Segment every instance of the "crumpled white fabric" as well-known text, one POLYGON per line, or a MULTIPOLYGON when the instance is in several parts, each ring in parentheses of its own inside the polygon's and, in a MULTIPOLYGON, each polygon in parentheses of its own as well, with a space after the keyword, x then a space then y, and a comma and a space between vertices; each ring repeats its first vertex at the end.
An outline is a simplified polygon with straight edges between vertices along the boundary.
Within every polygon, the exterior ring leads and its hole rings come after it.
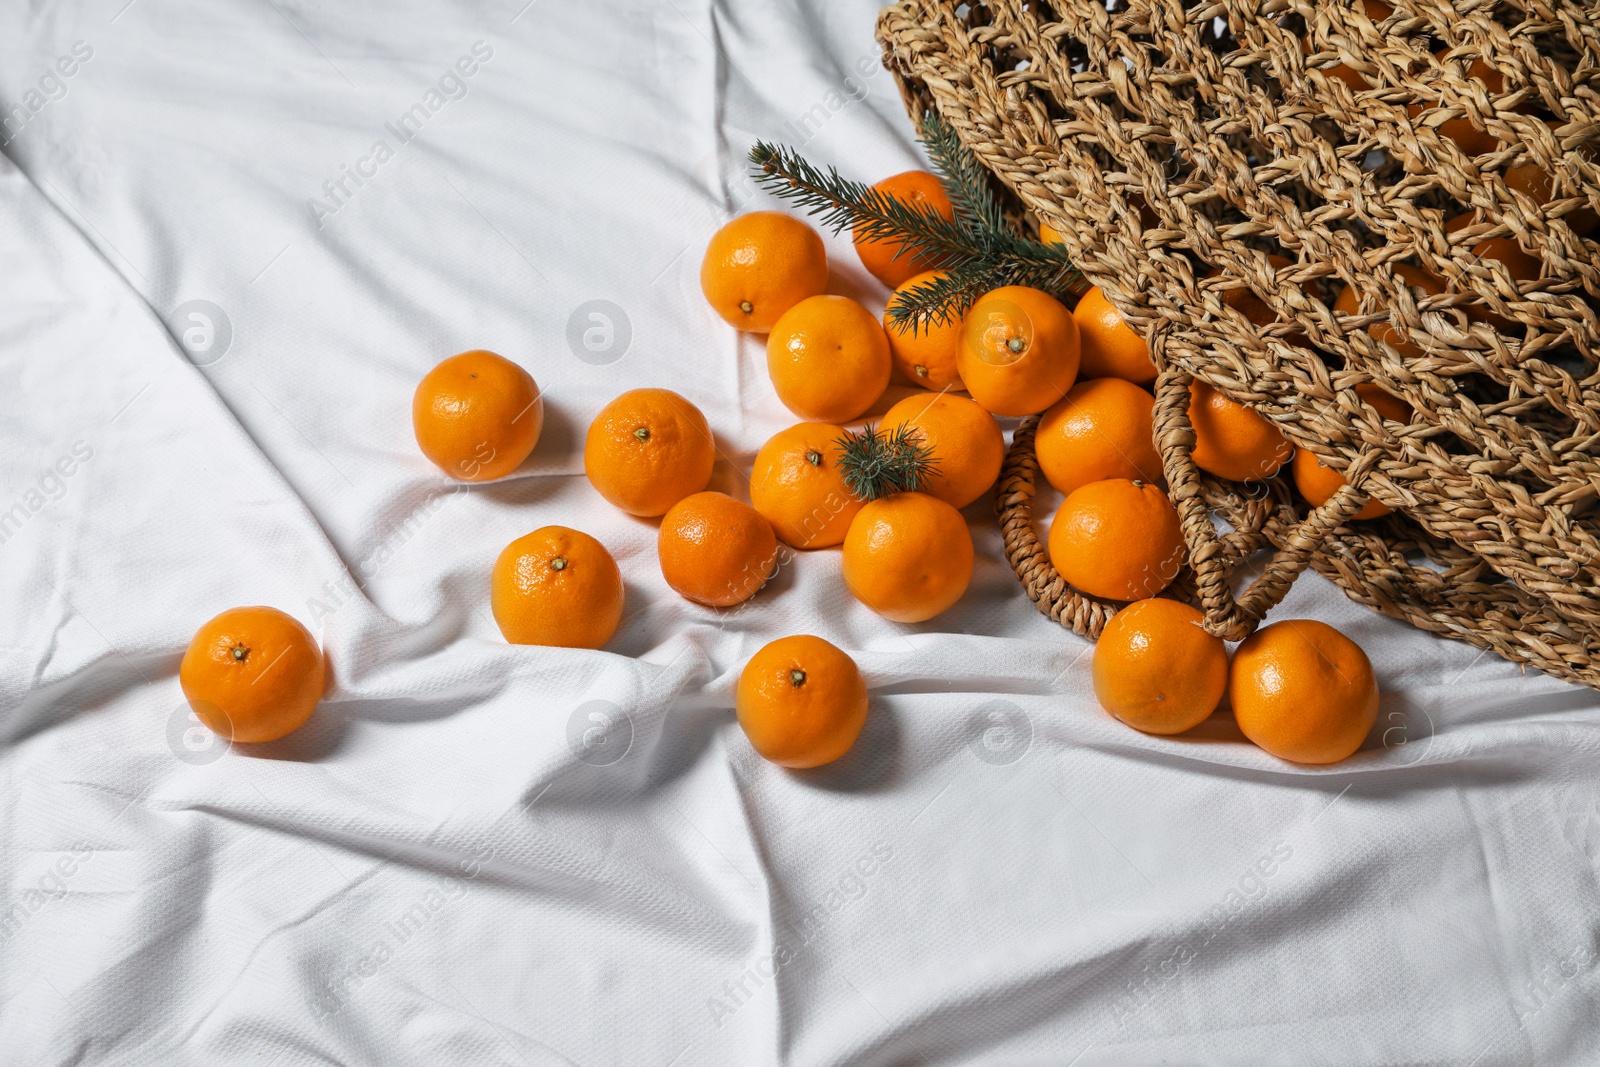
MULTIPOLYGON (((598 407, 628 387, 667 385, 703 407, 720 442, 717 485, 739 491, 755 448, 790 420, 766 381, 762 344, 723 327, 697 291, 699 253, 730 213, 762 205, 742 161, 756 137, 785 141, 868 181, 917 164, 910 127, 877 55, 868 0, 620 0, 614 3, 61 0, 0 8, 0 93, 7 110, 0 178, 0 699, 4 706, 0 1063, 37 1064, 1475 1064, 1594 1063, 1600 824, 1595 696, 1373 615, 1309 575, 1273 616, 1324 618, 1363 643, 1385 690, 1379 724, 1363 753, 1328 770, 1292 768, 1243 743, 1225 714, 1179 740, 1142 737, 1100 712, 1089 687, 1090 646, 1034 612, 1003 562, 988 499, 967 510, 980 556, 971 590, 956 610, 918 627, 879 620, 847 596, 833 551, 793 557, 754 602, 722 613, 691 606, 665 588, 653 556, 654 527, 608 508, 581 477, 580 434, 598 407), (175 668, 192 630, 223 607, 273 603, 307 622, 330 653, 334 686, 311 725, 248 754, 209 743, 182 705, 175 668), (833 768, 791 774, 755 757, 729 712, 738 667, 763 642, 796 631, 821 634, 856 655, 872 687, 872 716, 857 749, 833 768), (546 391, 547 428, 532 460, 499 484, 454 486, 413 445, 408 402, 419 376, 445 355, 479 346, 519 360, 546 391), (628 584, 625 625, 602 653, 507 647, 487 612, 487 572, 506 542, 550 522, 591 531, 615 553, 628 584)), ((842 240, 830 239, 835 291, 883 301, 842 240)))

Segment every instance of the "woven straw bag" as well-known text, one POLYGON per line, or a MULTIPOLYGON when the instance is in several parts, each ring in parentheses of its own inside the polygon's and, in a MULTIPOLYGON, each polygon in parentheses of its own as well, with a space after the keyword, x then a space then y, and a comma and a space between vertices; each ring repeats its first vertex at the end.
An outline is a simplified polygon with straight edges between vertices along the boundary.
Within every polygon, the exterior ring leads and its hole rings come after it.
MULTIPOLYGON (((1600 688, 1600 468, 1599 247, 1585 235, 1600 211, 1599 16, 1566 0, 1335 2, 1328 0, 986 0, 900 0, 881 13, 878 35, 912 113, 935 109, 1021 208, 1060 232, 1080 269, 1147 340, 1157 368, 1156 438, 1187 541, 1189 570, 1175 588, 1205 611, 1208 630, 1232 640, 1248 634, 1308 565, 1372 608, 1572 680, 1600 688), (1187 412, 1190 380, 1200 379, 1271 420, 1291 442, 1343 474, 1349 484, 1315 510, 1298 501, 1284 480, 1225 484, 1195 468, 1187 412), (1508 238, 1542 266, 1520 281, 1504 261, 1474 254, 1490 238, 1508 238), (1408 424, 1386 420, 1354 391, 1367 382, 1405 400, 1416 413, 1408 424), (1265 303, 1277 321, 1258 327, 1222 298, 1241 286, 1265 303), (1433 274, 1440 292, 1407 286, 1400 264, 1433 274), (1372 497, 1396 511, 1382 520, 1349 520, 1372 497), (1356 314, 1334 312, 1335 296, 1348 285, 1359 299, 1356 314), (1243 568, 1262 549, 1271 559, 1246 584, 1243 568)), ((1040 610, 1093 638, 1116 608, 1066 587, 1040 547, 1031 516, 1037 474, 1031 417, 1016 429, 998 503, 1010 562, 1040 610)))

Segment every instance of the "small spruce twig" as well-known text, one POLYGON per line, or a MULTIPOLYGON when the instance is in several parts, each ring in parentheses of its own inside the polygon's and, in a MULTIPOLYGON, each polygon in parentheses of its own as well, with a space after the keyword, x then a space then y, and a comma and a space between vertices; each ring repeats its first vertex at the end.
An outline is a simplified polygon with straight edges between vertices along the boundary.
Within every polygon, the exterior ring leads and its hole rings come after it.
POLYGON ((759 185, 817 217, 837 234, 849 229, 857 238, 898 243, 897 255, 915 255, 946 275, 896 298, 887 309, 892 324, 915 335, 921 328, 958 321, 982 293, 1003 285, 1027 285, 1060 296, 1083 292, 1083 280, 1060 245, 1050 245, 1012 232, 986 171, 949 126, 931 112, 923 119, 919 134, 951 200, 954 217, 948 220, 926 205, 912 205, 840 176, 836 169, 820 170, 791 148, 758 142, 749 154, 759 185))
POLYGON ((837 234, 849 230, 860 240, 904 242, 897 255, 919 253, 937 268, 977 252, 971 236, 961 225, 940 215, 934 208, 888 196, 862 182, 844 178, 831 166, 825 173, 790 147, 758 142, 752 147, 749 158, 756 171, 755 180, 769 191, 820 218, 820 222, 837 234))
POLYGON ((911 335, 915 336, 919 329, 961 320, 979 297, 995 288, 1012 283, 988 262, 958 267, 941 273, 914 288, 898 291, 891 299, 887 309, 891 322, 896 324, 909 323, 911 335))
POLYGON ((913 492, 922 489, 938 471, 938 463, 922 436, 905 423, 888 430, 868 424, 861 432, 848 431, 835 441, 841 451, 835 462, 850 492, 860 500, 868 502, 901 492, 913 492))
POLYGON ((919 137, 952 204, 956 221, 971 233, 996 232, 1010 232, 999 199, 994 194, 988 173, 960 141, 954 130, 933 112, 927 112, 919 126, 919 137))

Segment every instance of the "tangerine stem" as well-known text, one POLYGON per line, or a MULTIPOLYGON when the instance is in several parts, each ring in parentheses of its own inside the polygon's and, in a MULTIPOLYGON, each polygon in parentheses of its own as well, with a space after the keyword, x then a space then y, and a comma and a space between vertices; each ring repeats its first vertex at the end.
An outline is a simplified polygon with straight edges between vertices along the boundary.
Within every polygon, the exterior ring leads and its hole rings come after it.
POLYGON ((241 662, 245 660, 249 653, 249 649, 241 643, 237 643, 230 651, 233 659, 237 662, 241 662))
POLYGON ((790 670, 790 678, 792 686, 797 688, 803 685, 806 680, 806 673, 800 669, 796 668, 790 670))
POLYGON ((554 557, 550 562, 551 569, 558 571, 564 570, 569 562, 563 557, 554 557))
POLYGON ((650 437, 650 431, 648 427, 640 426, 634 430, 634 436, 641 441, 648 441, 650 437))

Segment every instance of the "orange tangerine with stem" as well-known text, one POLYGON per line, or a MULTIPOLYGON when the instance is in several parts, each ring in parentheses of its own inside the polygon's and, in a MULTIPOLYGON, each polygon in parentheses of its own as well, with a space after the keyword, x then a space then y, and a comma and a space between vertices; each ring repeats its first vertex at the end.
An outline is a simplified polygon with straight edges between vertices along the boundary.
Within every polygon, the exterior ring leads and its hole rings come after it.
POLYGON ((1021 416, 1041 412, 1064 397, 1076 379, 1080 361, 1080 334, 1072 314, 1055 298, 1037 289, 1023 286, 1005 286, 985 294, 976 301, 964 319, 958 371, 972 398, 989 411, 1000 416, 1021 416))
POLYGON ((963 389, 958 367, 961 338, 961 316, 951 316, 942 322, 925 317, 914 323, 894 323, 891 312, 900 297, 943 276, 941 271, 919 273, 899 286, 885 310, 883 324, 889 343, 893 366, 912 383, 932 390, 963 389))
POLYGON ((777 536, 793 548, 810 549, 840 545, 863 502, 852 494, 838 465, 844 428, 828 423, 800 423, 773 436, 758 451, 751 474, 750 493, 752 505, 771 523, 777 536))

